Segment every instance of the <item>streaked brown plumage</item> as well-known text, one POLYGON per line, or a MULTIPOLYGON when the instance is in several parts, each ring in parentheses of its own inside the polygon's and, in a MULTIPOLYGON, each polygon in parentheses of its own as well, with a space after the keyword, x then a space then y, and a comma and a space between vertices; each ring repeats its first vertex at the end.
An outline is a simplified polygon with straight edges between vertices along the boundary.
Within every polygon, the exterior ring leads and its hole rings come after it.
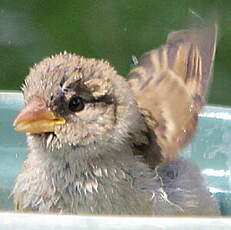
POLYGON ((149 111, 157 124, 155 130, 157 141, 161 148, 162 157, 166 159, 171 159, 186 142, 194 133, 196 126, 198 114, 205 101, 205 97, 207 92, 207 88, 212 69, 212 64, 215 51, 216 35, 216 27, 208 27, 201 29, 194 29, 170 33, 166 44, 157 50, 153 50, 149 52, 142 57, 138 66, 131 70, 129 84, 135 94, 139 107, 149 111))
POLYGON ((107 214, 159 214, 163 215, 172 214, 208 214, 212 215, 220 213, 216 204, 212 199, 203 182, 198 169, 189 162, 178 157, 177 153, 183 147, 193 134, 196 127, 198 114, 204 103, 213 63, 216 41, 216 24, 198 29, 193 29, 171 33, 165 45, 144 55, 130 72, 128 82, 118 75, 112 67, 106 62, 93 59, 88 59, 66 53, 47 58, 32 68, 26 79, 23 89, 26 106, 19 114, 14 123, 16 130, 28 133, 28 143, 30 151, 22 172, 18 175, 15 187, 13 192, 16 209, 24 211, 61 212, 107 214))

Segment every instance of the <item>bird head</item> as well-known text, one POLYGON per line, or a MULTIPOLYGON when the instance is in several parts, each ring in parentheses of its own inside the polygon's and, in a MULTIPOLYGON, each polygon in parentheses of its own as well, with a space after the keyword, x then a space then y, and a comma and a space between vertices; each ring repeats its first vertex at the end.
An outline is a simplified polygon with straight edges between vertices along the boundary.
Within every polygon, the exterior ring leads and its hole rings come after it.
POLYGON ((106 62, 101 60, 89 59, 66 53, 45 59, 31 69, 22 88, 25 102, 25 106, 19 113, 14 122, 14 127, 16 131, 24 132, 28 134, 28 142, 31 147, 37 146, 47 152, 53 152, 64 148, 64 146, 71 148, 93 146, 104 143, 108 145, 115 143, 119 144, 125 142, 130 138, 132 133, 136 133, 140 128, 140 121, 141 117, 132 93, 124 79, 118 75, 114 69, 106 62))

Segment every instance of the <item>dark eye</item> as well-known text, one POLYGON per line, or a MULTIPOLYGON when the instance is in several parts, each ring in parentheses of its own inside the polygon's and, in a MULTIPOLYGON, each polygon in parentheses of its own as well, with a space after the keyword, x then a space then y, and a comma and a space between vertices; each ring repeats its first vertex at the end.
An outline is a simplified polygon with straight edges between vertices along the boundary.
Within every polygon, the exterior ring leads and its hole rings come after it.
POLYGON ((73 98, 72 96, 69 102, 69 109, 73 112, 78 112, 82 110, 83 110, 84 106, 83 99, 81 97, 77 96, 73 96, 73 98))

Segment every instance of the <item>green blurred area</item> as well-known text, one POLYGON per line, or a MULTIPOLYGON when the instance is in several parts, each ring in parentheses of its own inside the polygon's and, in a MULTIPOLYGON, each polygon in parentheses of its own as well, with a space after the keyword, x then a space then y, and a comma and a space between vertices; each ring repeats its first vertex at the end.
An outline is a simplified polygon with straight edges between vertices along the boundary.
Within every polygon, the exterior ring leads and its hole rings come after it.
POLYGON ((121 75, 126 76, 131 66, 131 56, 134 55, 138 57, 147 51, 158 46, 164 42, 168 33, 173 30, 185 28, 190 14, 190 8, 203 17, 212 9, 216 9, 218 15, 220 28, 219 38, 214 73, 214 80, 210 92, 209 103, 231 105, 231 97, 229 92, 231 91, 231 48, 230 44, 231 36, 231 0, 193 0, 189 1, 165 0, 70 0, 66 1, 62 0, 0 0, 0 89, 19 89, 22 83, 24 78, 27 74, 30 66, 47 56, 61 52, 65 50, 74 53, 88 57, 94 57, 108 60, 117 70, 121 75))

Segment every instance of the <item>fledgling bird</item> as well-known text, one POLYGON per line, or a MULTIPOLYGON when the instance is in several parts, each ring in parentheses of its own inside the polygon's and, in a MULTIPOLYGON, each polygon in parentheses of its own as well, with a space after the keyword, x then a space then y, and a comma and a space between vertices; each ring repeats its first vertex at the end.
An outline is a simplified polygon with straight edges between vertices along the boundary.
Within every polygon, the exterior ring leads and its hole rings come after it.
POLYGON ((135 67, 130 72, 127 80, 118 75, 116 71, 105 61, 86 58, 65 52, 45 59, 31 69, 23 87, 25 106, 19 113, 14 122, 15 130, 27 133, 29 153, 24 163, 22 171, 18 176, 13 192, 16 210, 26 211, 55 212, 86 214, 138 214, 161 215, 214 215, 219 214, 219 208, 208 191, 200 174, 199 169, 188 161, 181 158, 177 154, 195 132, 198 114, 204 103, 212 69, 216 43, 217 28, 215 24, 208 26, 170 33, 166 43, 158 49, 150 51, 142 56, 135 67))

